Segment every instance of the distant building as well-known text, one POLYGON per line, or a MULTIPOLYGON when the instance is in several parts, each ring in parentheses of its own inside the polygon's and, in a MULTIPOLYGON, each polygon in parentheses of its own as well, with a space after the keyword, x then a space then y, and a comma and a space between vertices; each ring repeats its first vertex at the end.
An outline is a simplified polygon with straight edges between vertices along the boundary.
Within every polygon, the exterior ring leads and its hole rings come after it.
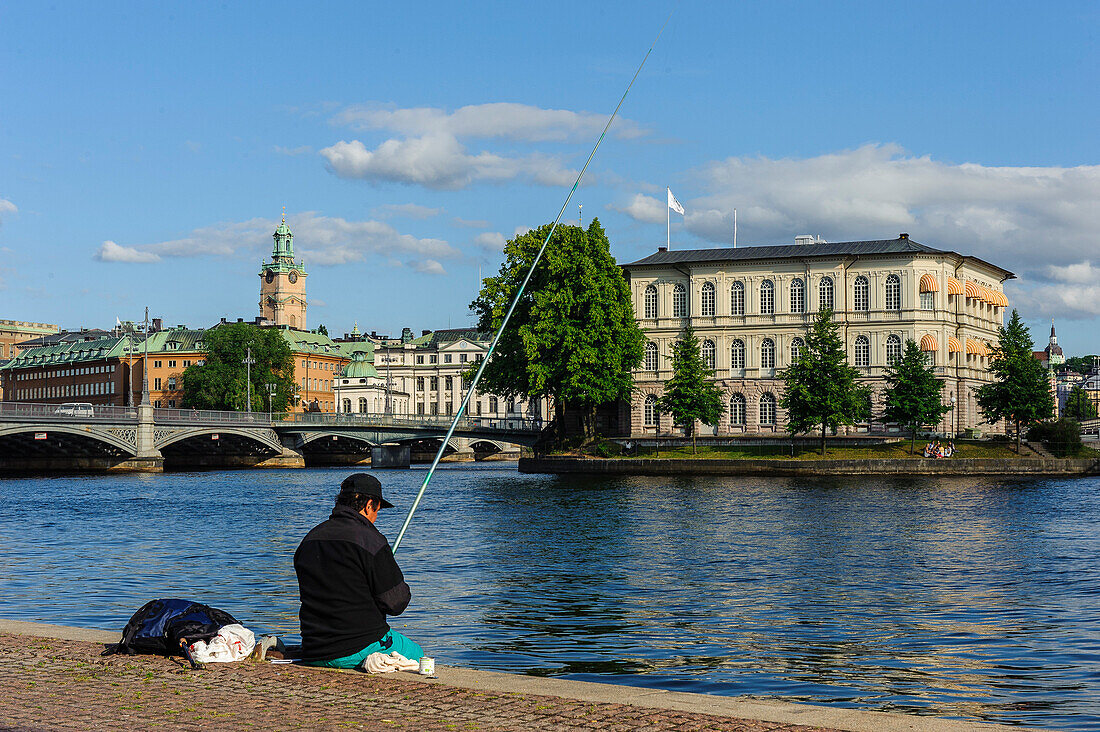
POLYGON ((59 327, 52 324, 11 320, 0 320, 0 359, 8 359, 17 355, 20 349, 20 344, 39 337, 59 333, 59 327))
POLYGON ((1047 347, 1040 351, 1033 351, 1033 357, 1040 361, 1044 368, 1055 370, 1064 365, 1066 361, 1062 348, 1058 345, 1054 322, 1052 318, 1050 334, 1047 347))
POLYGON ((130 338, 111 336, 85 341, 68 341, 24 349, 0 367, 0 376, 5 401, 32 402, 55 404, 75 402, 105 405, 125 405, 130 371, 127 355, 130 345, 130 338))
POLYGON ((351 356, 343 344, 337 344, 330 337, 314 332, 283 328, 278 329, 292 351, 294 363, 294 380, 298 387, 297 402, 292 411, 308 411, 337 412, 335 389, 336 381, 344 366, 351 361, 351 356))
MULTIPOLYGON (((205 331, 201 329, 189 329, 181 325, 174 328, 151 333, 148 340, 148 352, 150 401, 155 408, 182 408, 184 392, 183 373, 189 366, 205 364, 206 351, 203 339, 205 331)), ((128 358, 132 359, 135 382, 132 386, 135 404, 141 402, 143 383, 142 371, 146 353, 144 343, 136 343, 133 351, 128 358)))
POLYGON ((261 279, 259 307, 261 316, 279 326, 283 326, 304 331, 307 327, 307 306, 305 280, 307 276, 303 262, 294 260, 293 245, 293 234, 285 222, 285 215, 273 234, 274 244, 271 260, 263 264, 259 275, 261 279))
POLYGON ((670 417, 660 414, 656 403, 672 373, 671 349, 686 325, 692 325, 701 343, 703 359, 715 370, 726 407, 715 434, 782 433, 787 419, 779 403, 784 388, 780 373, 797 358, 818 309, 832 309, 851 364, 871 391, 872 422, 855 427, 856 432, 881 428, 886 366, 901 354, 907 340, 915 341, 945 381, 944 404, 954 396, 957 406, 937 427, 944 431, 993 427, 984 423, 976 402, 976 390, 991 379, 987 369, 990 344, 995 343, 1008 303, 1001 285, 1014 274, 982 259, 921 245, 902 233, 898 239, 831 243, 798 236, 795 245, 668 251, 662 245, 656 253, 623 266, 630 283, 636 316, 646 338, 644 362, 635 373, 636 389, 628 420, 634 434, 668 433, 672 428, 670 417))

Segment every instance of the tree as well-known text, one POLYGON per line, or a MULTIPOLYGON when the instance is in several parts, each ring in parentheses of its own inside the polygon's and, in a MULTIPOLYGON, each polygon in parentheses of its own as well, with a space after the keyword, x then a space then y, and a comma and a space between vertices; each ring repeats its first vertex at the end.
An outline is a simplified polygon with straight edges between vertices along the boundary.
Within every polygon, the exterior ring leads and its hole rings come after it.
POLYGON ((899 360, 889 365, 885 377, 887 384, 884 414, 886 421, 908 426, 911 432, 911 455, 914 451, 916 433, 922 425, 938 423, 943 416, 951 410, 951 406, 942 404, 943 380, 935 378, 935 368, 928 360, 915 341, 909 339, 906 343, 905 349, 899 360))
POLYGON ((824 308, 818 314, 807 337, 799 359, 783 372, 785 390, 779 404, 788 411, 787 431, 793 436, 821 427, 821 455, 826 454, 827 429, 836 430, 840 424, 852 424, 866 412, 867 390, 855 382, 859 372, 847 364, 847 356, 838 333, 838 325, 832 321, 832 311, 824 308))
POLYGON ((708 425, 716 424, 722 413, 723 409, 720 391, 712 380, 716 373, 704 363, 700 351, 700 344, 690 324, 673 347, 673 376, 665 385, 663 394, 658 403, 661 410, 672 415, 676 423, 683 424, 692 439, 693 455, 696 451, 696 434, 694 422, 698 420, 708 425))
POLYGON ((988 369, 996 379, 993 383, 984 385, 977 390, 977 400, 984 417, 991 423, 1004 419, 1015 424, 1016 435, 1016 451, 1020 451, 1021 426, 1037 421, 1049 419, 1053 414, 1054 406, 1048 373, 1033 355, 1033 343, 1028 330, 1019 317, 1018 312, 1014 309, 1008 324, 998 329, 998 344, 993 349, 988 369))
POLYGON ((1092 373, 1095 355, 1087 355, 1083 356, 1074 356, 1066 359, 1065 366, 1068 370, 1074 371, 1083 375, 1088 375, 1092 373))
POLYGON ((262 328, 246 323, 234 323, 209 329, 203 335, 207 352, 204 365, 193 364, 185 369, 182 376, 184 393, 182 404, 186 408, 244 411, 247 399, 246 374, 250 369, 251 383, 252 411, 267 411, 267 383, 276 383, 276 391, 271 403, 273 412, 285 412, 295 393, 293 357, 289 345, 278 329, 262 328), (250 347, 254 362, 249 370, 243 362, 250 347))
MULTIPOLYGON (((630 398, 633 385, 632 371, 642 363, 644 339, 635 319, 628 284, 610 252, 610 244, 597 218, 593 220, 587 230, 577 226, 558 226, 485 370, 479 389, 509 397, 552 398, 560 437, 564 437, 566 414, 576 417, 586 437, 594 434, 596 405, 630 398)), ((495 334, 550 228, 548 224, 507 241, 498 276, 485 279, 478 297, 470 306, 478 316, 478 329, 495 334)))
POLYGON ((324 324, 320 324, 317 329, 317 333, 321 335, 328 336, 329 334, 327 328, 324 324))
POLYGON ((1089 399, 1088 395, 1080 385, 1073 387, 1068 396, 1063 416, 1078 422, 1086 420, 1097 418, 1097 406, 1089 399))

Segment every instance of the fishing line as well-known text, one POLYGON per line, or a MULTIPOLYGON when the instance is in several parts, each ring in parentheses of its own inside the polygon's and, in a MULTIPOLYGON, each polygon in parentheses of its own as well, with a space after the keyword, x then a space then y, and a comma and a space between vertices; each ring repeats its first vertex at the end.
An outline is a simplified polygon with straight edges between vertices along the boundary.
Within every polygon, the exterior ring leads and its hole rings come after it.
POLYGON ((505 316, 475 374, 439 448, 398 534, 392 546, 392 552, 396 552, 453 434, 466 409, 487 365, 493 354, 506 327, 546 249, 552 236, 591 162, 634 83, 672 17, 674 7, 649 48, 598 138, 567 196, 550 230, 535 257, 505 316))

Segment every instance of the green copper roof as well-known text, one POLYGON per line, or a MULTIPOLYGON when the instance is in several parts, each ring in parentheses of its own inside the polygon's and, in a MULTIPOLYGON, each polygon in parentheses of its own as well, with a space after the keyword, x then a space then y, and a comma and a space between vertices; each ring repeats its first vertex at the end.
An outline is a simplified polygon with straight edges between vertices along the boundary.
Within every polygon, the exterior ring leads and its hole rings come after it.
POLYGON ((348 357, 338 344, 332 341, 328 336, 314 332, 307 332, 284 328, 278 329, 293 352, 304 352, 341 357, 348 357))
POLYGON ((367 361, 364 352, 356 352, 353 357, 352 361, 344 367, 341 376, 349 378, 378 377, 378 373, 375 367, 367 361))
POLYGON ((374 361, 375 344, 368 341, 355 341, 353 342, 343 342, 338 344, 343 353, 350 358, 354 358, 356 353, 361 353, 367 361, 374 361))
POLYGON ((0 368, 9 370, 45 366, 65 365, 85 362, 100 361, 125 355, 129 339, 125 337, 112 337, 90 341, 67 342, 59 344, 32 348, 22 351, 0 368))
POLYGON ((149 336, 149 354, 155 353, 159 354, 177 352, 188 352, 205 351, 203 340, 204 330, 198 329, 176 328, 173 329, 155 332, 149 336))

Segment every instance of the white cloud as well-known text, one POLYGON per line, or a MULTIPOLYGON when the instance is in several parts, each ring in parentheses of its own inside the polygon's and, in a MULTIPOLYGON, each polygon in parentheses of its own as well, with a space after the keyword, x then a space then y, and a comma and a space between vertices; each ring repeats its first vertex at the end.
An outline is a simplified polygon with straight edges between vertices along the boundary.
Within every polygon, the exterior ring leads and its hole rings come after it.
POLYGON ((630 202, 622 206, 610 206, 611 209, 619 211, 638 221, 648 223, 660 223, 666 216, 667 201, 639 193, 634 195, 630 202))
POLYGON ((383 218, 392 217, 397 217, 415 219, 425 219, 434 217, 443 213, 443 209, 439 208, 432 208, 413 203, 408 203, 404 204, 387 204, 377 207, 374 211, 375 215, 383 218))
POLYGON ((517 180, 551 186, 570 185, 577 172, 566 169, 558 158, 538 153, 513 157, 487 152, 472 154, 454 137, 444 132, 421 137, 386 140, 373 150, 369 150, 360 140, 341 141, 321 151, 331 171, 340 177, 420 185, 431 189, 452 190, 464 188, 474 182, 501 182, 517 180))
MULTIPOLYGON (((530 142, 589 140, 602 131, 609 115, 558 109, 548 109, 517 103, 488 103, 465 106, 451 112, 436 107, 400 108, 366 105, 352 105, 339 112, 332 120, 334 124, 361 130, 389 130, 408 136, 430 136, 441 134, 458 138, 497 138, 530 142)), ((619 117, 612 128, 612 133, 623 138, 635 138, 647 135, 647 131, 631 120, 619 117)))
MULTIPOLYGON (((305 260, 307 265, 336 265, 362 261, 370 257, 379 257, 388 262, 413 266, 459 256, 459 251, 443 240, 431 238, 419 238, 399 232, 387 223, 372 220, 356 221, 320 215, 314 211, 288 216, 287 222, 293 231, 296 256, 305 260)), ((107 241, 97 257, 107 261, 139 261, 133 260, 110 259, 100 256, 108 244, 131 255, 147 257, 191 257, 200 256, 261 258, 269 254, 272 246, 271 235, 278 223, 275 219, 254 218, 243 222, 226 222, 196 229, 188 237, 130 248, 121 247, 107 241)))
POLYGON ((160 261, 160 257, 155 253, 148 251, 143 251, 133 247, 126 247, 119 245, 113 241, 105 240, 94 256, 96 260, 104 262, 143 263, 150 263, 160 261))
MULTIPOLYGON (((13 213, 19 212, 17 206, 9 200, 0 197, 0 214, 13 213)), ((0 223, 2 223, 2 219, 0 219, 0 223)))
POLYGON ((494 252, 502 252, 506 243, 506 239, 504 235, 498 232, 486 232, 475 236, 474 242, 479 248, 494 252))
POLYGON ((1051 279, 1067 283, 1078 284, 1095 284, 1100 283, 1100 267, 1096 267, 1089 261, 1063 266, 1051 265, 1048 269, 1051 279))
POLYGON ((441 263, 433 259, 426 259, 412 264, 413 269, 419 272, 429 274, 446 274, 446 273, 441 263))

